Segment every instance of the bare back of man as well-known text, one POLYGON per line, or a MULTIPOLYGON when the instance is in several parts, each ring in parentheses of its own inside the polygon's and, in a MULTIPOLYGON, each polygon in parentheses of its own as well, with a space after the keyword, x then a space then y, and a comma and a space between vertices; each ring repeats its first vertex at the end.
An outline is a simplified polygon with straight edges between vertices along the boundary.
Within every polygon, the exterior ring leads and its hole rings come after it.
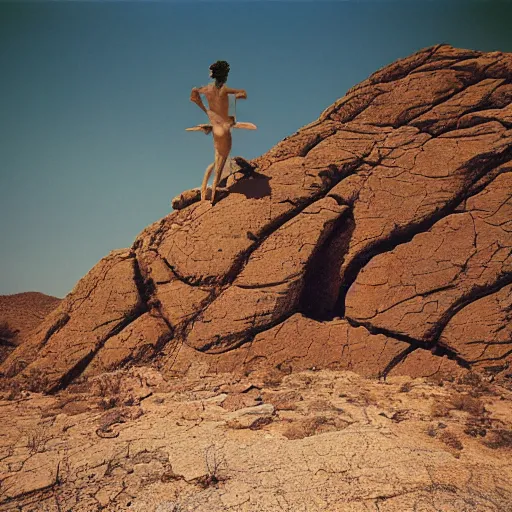
MULTIPOLYGON (((215 161, 206 170, 201 189, 201 200, 205 200, 208 180, 215 166, 215 173, 212 188, 211 202, 214 203, 216 189, 232 146, 231 128, 235 125, 235 118, 229 115, 229 94, 234 94, 236 99, 246 99, 247 95, 245 90, 231 88, 226 85, 227 75, 229 71, 229 65, 224 61, 218 61, 210 67, 210 77, 215 79, 215 83, 199 88, 192 89, 190 100, 195 103, 207 114, 211 125, 201 125, 190 130, 198 129, 207 133, 213 132, 215 155, 215 161), (208 103, 208 109, 204 106, 200 94, 204 95, 208 103)), ((250 123, 240 123, 240 128, 255 129, 256 127, 250 123)))

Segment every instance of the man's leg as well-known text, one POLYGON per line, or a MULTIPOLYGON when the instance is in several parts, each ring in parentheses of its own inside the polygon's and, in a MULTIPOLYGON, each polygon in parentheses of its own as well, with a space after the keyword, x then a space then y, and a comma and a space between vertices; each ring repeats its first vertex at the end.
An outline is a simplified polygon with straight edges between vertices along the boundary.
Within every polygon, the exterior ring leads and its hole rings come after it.
POLYGON ((225 165, 227 159, 227 155, 225 156, 220 155, 218 151, 215 151, 215 172, 213 184, 212 186, 211 203, 213 206, 215 199, 215 195, 217 186, 221 176, 222 176, 222 172, 225 165))
MULTIPOLYGON (((214 162, 207 167, 203 180, 201 188, 201 201, 207 200, 206 199, 206 194, 208 181, 212 172, 214 167, 214 162)), ((212 197, 213 195, 213 189, 212 191, 212 197)))

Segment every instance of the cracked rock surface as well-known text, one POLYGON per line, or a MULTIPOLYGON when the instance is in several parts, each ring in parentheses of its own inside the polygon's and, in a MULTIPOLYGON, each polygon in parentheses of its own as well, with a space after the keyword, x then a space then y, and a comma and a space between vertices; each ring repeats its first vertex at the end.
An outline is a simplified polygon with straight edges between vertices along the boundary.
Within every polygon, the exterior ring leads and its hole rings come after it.
POLYGON ((251 172, 228 183, 228 194, 212 207, 209 202, 195 202, 144 229, 130 249, 115 251, 99 262, 61 303, 0 366, 2 375, 37 390, 59 391, 82 376, 92 376, 133 363, 152 364, 171 375, 197 371, 237 371, 243 374, 273 368, 286 372, 312 367, 350 369, 366 376, 448 374, 455 376, 472 369, 491 372, 492 378, 509 380, 512 345, 510 337, 510 287, 512 283, 512 54, 498 52, 482 53, 438 44, 381 69, 351 89, 310 124, 246 165, 251 172))
POLYGON ((4 428, 0 437, 0 512, 188 511, 199 512, 325 511, 396 512, 419 510, 426 512, 508 511, 512 502, 512 422, 512 392, 494 384, 489 385, 474 373, 455 382, 405 377, 389 377, 386 382, 366 379, 353 372, 327 370, 298 372, 276 379, 271 373, 251 380, 227 374, 178 377, 165 380, 159 372, 149 368, 130 368, 73 384, 57 395, 24 394, 0 400, 0 417, 4 428))

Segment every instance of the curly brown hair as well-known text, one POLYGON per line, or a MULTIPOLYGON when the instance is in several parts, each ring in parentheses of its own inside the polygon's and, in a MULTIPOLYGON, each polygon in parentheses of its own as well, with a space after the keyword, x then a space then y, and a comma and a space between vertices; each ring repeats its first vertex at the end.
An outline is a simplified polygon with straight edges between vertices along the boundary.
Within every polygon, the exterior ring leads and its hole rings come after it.
POLYGON ((212 76, 216 81, 220 85, 224 84, 227 80, 230 69, 228 62, 219 60, 210 66, 210 70, 212 71, 212 76))

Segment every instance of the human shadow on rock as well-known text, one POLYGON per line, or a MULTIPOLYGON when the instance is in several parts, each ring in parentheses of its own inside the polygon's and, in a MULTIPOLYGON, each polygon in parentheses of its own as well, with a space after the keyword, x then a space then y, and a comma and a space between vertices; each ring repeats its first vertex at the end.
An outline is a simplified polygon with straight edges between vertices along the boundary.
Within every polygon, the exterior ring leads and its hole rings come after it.
POLYGON ((231 194, 236 193, 245 195, 246 198, 251 199, 259 199, 271 195, 270 179, 269 177, 260 173, 253 171, 250 176, 242 179, 238 181, 229 188, 229 193, 231 194))

